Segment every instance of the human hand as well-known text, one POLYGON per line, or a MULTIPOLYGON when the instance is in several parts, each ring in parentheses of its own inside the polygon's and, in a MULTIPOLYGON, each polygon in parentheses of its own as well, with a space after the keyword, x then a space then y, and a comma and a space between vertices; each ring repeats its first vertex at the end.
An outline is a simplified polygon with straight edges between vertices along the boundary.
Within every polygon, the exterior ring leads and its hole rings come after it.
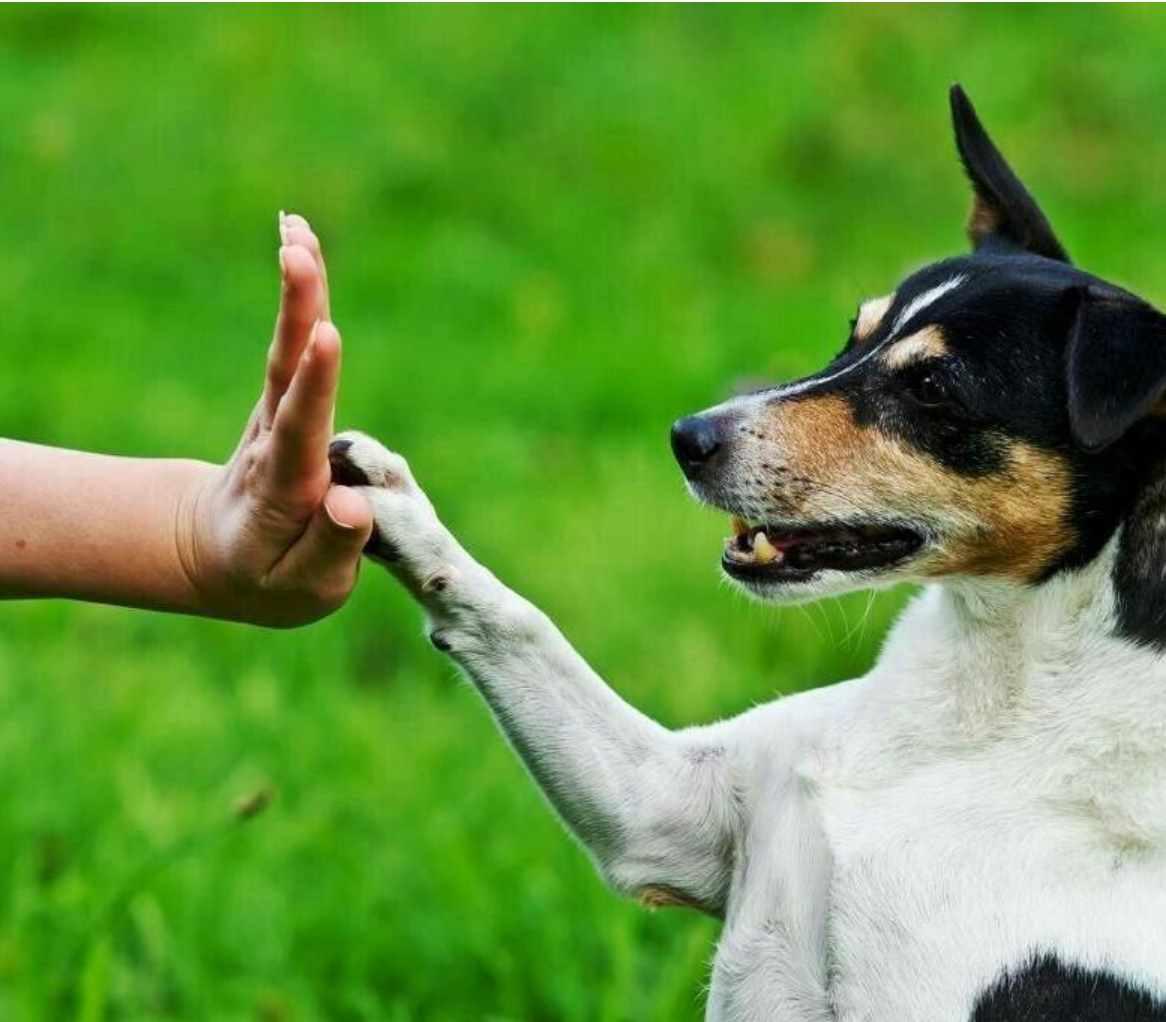
POLYGON ((180 510, 177 540, 182 565, 208 614, 277 627, 289 627, 317 620, 341 606, 356 583, 362 551, 372 528, 372 511, 366 499, 352 488, 332 485, 328 451, 340 365, 340 335, 331 322, 326 270, 318 240, 304 217, 280 214, 281 303, 267 362, 265 387, 231 461, 200 478, 180 510))

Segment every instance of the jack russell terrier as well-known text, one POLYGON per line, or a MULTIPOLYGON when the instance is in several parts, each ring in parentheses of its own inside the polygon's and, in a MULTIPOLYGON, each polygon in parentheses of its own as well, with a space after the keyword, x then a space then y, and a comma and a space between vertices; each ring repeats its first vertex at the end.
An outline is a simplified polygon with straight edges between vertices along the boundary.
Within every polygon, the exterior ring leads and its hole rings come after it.
POLYGON ((712 972, 706 1018, 720 1022, 1093 1022, 1166 1020, 1166 316, 1136 296, 1074 267, 1043 214, 985 132, 962 89, 950 92, 956 142, 975 197, 968 227, 973 252, 924 267, 886 295, 860 304, 844 348, 819 374, 727 401, 674 424, 671 444, 693 495, 733 518, 720 565, 740 586, 761 599, 785 603, 903 582, 923 583, 867 676, 762 705, 728 721, 672 732, 631 708, 595 674, 546 616, 477 564, 443 525, 403 459, 362 434, 341 434, 330 450, 336 480, 363 487, 376 512, 369 554, 392 571, 426 610, 431 641, 468 673, 526 766, 612 887, 654 905, 688 905, 725 921, 712 972))

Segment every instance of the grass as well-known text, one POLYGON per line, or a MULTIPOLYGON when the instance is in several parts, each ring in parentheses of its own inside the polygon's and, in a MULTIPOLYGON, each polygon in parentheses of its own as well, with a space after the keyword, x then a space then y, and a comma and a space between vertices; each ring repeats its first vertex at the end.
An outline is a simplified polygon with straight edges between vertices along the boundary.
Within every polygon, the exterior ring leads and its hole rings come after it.
MULTIPOLYGON (((961 79, 1073 250, 1098 272, 1166 298, 1164 78, 1159 69, 1166 22, 1152 9, 134 9, 7 9, 0 17, 0 351, 0 434, 122 453, 225 456, 256 392, 275 299, 275 213, 281 207, 306 212, 325 238, 348 362, 339 416, 400 448, 466 545, 546 610, 625 696, 673 726, 732 714, 758 701, 864 671, 903 593, 772 612, 723 590, 714 567, 723 523, 686 500, 665 439, 672 418, 718 400, 739 377, 791 377, 818 367, 839 345, 857 299, 886 291, 912 264, 959 250, 967 197, 949 140, 944 89, 961 79)), ((323 624, 289 634, 84 605, 6 604, 0 633, 0 1018, 72 1020, 671 1020, 698 1017, 715 924, 684 914, 648 914, 607 894, 498 737, 477 697, 421 639, 416 613, 387 577, 369 569, 349 606, 323 624), (235 816, 237 800, 272 790, 272 805, 246 821, 235 816)))

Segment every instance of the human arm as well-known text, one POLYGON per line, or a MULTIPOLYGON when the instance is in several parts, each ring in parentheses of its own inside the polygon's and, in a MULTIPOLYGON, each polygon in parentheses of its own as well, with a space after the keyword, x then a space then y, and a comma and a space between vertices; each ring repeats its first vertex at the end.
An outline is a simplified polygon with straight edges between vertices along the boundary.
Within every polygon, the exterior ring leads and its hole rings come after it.
POLYGON ((233 456, 224 466, 188 460, 121 458, 9 441, 0 442, 0 597, 65 597, 233 619, 274 626, 290 626, 316 620, 340 606, 356 581, 361 551, 372 525, 368 501, 351 489, 331 485, 327 452, 340 365, 340 335, 330 321, 326 272, 318 241, 303 217, 281 217, 281 302, 262 393, 233 456))

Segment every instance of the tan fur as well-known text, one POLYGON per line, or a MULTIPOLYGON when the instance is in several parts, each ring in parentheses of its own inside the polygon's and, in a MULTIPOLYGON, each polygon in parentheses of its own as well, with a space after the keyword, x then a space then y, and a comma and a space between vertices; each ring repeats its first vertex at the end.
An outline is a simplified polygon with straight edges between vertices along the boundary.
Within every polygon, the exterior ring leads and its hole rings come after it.
POLYGON ((894 294, 868 300, 860 306, 854 329, 854 338, 856 342, 860 342, 872 335, 879 325, 893 302, 894 294))
POLYGON ((900 368, 912 362, 946 355, 948 350, 941 329, 935 325, 931 325, 901 340, 895 341, 882 356, 882 361, 887 368, 894 369, 900 368))
POLYGON ((675 907, 699 909, 699 905, 679 892, 671 888, 663 886, 647 886, 638 891, 638 900, 643 907, 651 909, 675 907))
POLYGON ((967 225, 967 234, 974 246, 979 244, 983 238, 996 232, 1000 225, 1000 218, 999 211, 976 196, 969 214, 967 225))
POLYGON ((965 477, 873 427, 859 427, 847 402, 835 394, 774 406, 772 424, 775 443, 784 454, 776 497, 786 515, 808 521, 895 518, 918 520, 920 512, 937 523, 943 541, 915 566, 927 577, 960 574, 1006 577, 1022 581, 1033 580, 1075 541, 1068 514, 1070 494, 1069 466, 1059 457, 1019 441, 1009 441, 1005 469, 985 477, 965 477))

